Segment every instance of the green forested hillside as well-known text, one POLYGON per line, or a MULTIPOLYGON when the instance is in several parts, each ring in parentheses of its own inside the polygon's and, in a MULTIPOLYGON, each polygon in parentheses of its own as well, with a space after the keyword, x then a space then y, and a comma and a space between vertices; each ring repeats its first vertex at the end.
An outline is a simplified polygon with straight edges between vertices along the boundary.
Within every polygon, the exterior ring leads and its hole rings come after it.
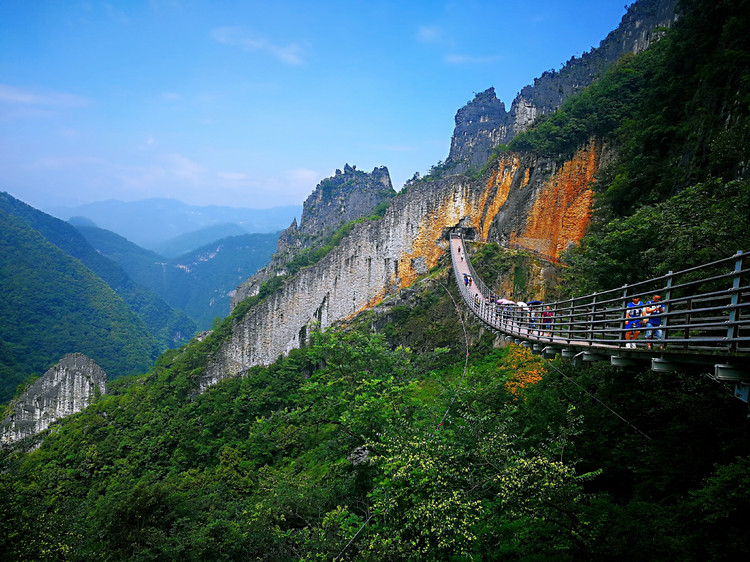
POLYGON ((153 362, 159 349, 143 322, 107 284, 79 261, 49 242, 38 232, 19 219, 0 208, 0 345, 0 403, 11 398, 18 384, 27 382, 32 374, 41 375, 67 353, 80 352, 90 357, 112 377, 145 372, 153 362))
MULTIPOLYGON (((750 520, 750 426, 747 405, 734 397, 730 388, 700 373, 659 373, 600 364, 576 368, 563 359, 547 362, 518 346, 494 349, 494 337, 463 314, 447 260, 403 295, 347 325, 347 330, 313 334, 312 344, 270 364, 196 394, 196 383, 210 355, 232 331, 232 317, 219 324, 209 338, 163 354, 149 375, 116 380, 109 394, 80 414, 59 424, 37 451, 0 451, 0 550, 8 559, 131 560, 681 560, 743 560, 750 550, 745 521, 750 520)), ((570 291, 598 288, 647 277, 661 268, 730 253, 747 243, 747 114, 748 1, 689 0, 678 25, 653 50, 625 60, 611 74, 511 146, 560 156, 595 135, 614 150, 596 185, 600 193, 590 234, 570 257, 570 291)), ((498 246, 488 245, 475 255, 477 270, 488 271, 507 260, 498 246)), ((239 317, 252 303, 247 301, 233 313, 239 317)))
POLYGON ((244 281, 268 263, 276 248, 279 233, 261 234, 248 234, 223 238, 177 258, 169 259, 139 247, 120 236, 109 231, 89 226, 82 226, 77 228, 95 249, 121 266, 133 280, 156 293, 173 307, 183 311, 193 319, 200 329, 209 329, 216 317, 222 318, 229 314, 231 292, 244 281))
POLYGON ((146 325, 147 330, 156 341, 159 352, 179 345, 190 339, 197 330, 195 323, 189 319, 185 313, 172 307, 148 287, 133 280, 122 267, 93 248, 77 230, 69 224, 44 213, 12 197, 6 193, 0 193, 0 208, 21 219, 47 239, 51 243, 78 260, 106 282, 127 304, 146 325))
POLYGON ((47 559, 333 560, 461 560, 735 559, 750 546, 740 527, 748 512, 747 486, 750 445, 746 407, 723 386, 705 377, 617 371, 605 364, 578 370, 563 362, 546 363, 518 345, 497 350, 475 324, 466 325, 469 348, 447 288, 451 273, 443 268, 415 301, 423 305, 391 324, 388 339, 362 331, 315 334, 312 344, 267 367, 253 368, 247 377, 222 382, 201 395, 194 395, 194 381, 210 351, 229 326, 228 321, 208 340, 163 354, 150 376, 113 382, 110 395, 62 425, 34 453, 7 453, 0 460, 0 547, 12 560, 47 559), (424 332, 423 345, 431 338, 427 325, 441 338, 450 333, 450 345, 418 353, 393 345, 407 334, 424 332))

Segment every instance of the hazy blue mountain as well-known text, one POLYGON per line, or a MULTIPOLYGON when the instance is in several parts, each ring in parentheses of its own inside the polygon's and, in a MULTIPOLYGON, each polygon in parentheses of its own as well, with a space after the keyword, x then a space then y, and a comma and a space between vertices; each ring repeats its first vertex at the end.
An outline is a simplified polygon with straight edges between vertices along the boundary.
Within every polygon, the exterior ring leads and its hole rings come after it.
POLYGON ((152 249, 157 253, 168 258, 175 258, 181 256, 206 245, 231 236, 239 236, 249 233, 237 224, 230 223, 211 226, 196 231, 185 233, 156 245, 152 249))
POLYGON ((0 193, 0 207, 22 221, 64 252, 79 260, 113 289, 144 322, 149 333, 155 338, 160 351, 180 345, 192 337, 197 328, 184 312, 174 309, 154 291, 134 281, 118 263, 106 257, 94 249, 74 226, 44 213, 12 197, 6 193, 0 193))
MULTIPOLYGON (((223 206, 192 206, 173 199, 155 198, 132 202, 124 202, 116 200, 109 200, 72 207, 56 207, 48 212, 63 220, 67 220, 73 217, 84 217, 102 228, 112 231, 145 248, 156 250, 165 242, 181 235, 217 225, 235 224, 248 233, 267 233, 279 231, 289 226, 294 217, 300 217, 302 206, 285 206, 266 209, 234 208, 223 206)), ((78 218, 75 224, 81 224, 78 218)))
POLYGON ((216 316, 223 317, 228 314, 231 295, 238 285, 268 263, 276 248, 279 233, 261 234, 248 234, 223 238, 177 258, 170 259, 140 247, 121 236, 110 231, 94 227, 78 227, 81 233, 97 251, 116 262, 137 282, 151 289, 172 306, 185 312, 202 329, 208 329, 216 316))

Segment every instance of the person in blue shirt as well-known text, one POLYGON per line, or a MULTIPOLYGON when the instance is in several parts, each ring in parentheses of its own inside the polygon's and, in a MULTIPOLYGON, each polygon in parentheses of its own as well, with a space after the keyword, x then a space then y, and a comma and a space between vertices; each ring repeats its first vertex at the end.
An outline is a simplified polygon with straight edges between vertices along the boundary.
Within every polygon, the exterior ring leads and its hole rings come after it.
POLYGON ((638 296, 634 296, 631 301, 627 303, 625 329, 626 327, 625 338, 627 342, 625 346, 628 348, 635 348, 636 344, 631 340, 637 340, 640 335, 641 321, 643 314, 643 304, 638 296))
MULTIPOLYGON (((663 339, 663 330, 661 327, 664 308, 662 304, 660 295, 656 294, 646 304, 645 312, 647 316, 645 319, 644 325, 647 329, 646 334, 646 339, 650 340, 655 338, 658 339, 663 339)), ((649 341, 648 346, 651 350, 652 345, 649 341)))

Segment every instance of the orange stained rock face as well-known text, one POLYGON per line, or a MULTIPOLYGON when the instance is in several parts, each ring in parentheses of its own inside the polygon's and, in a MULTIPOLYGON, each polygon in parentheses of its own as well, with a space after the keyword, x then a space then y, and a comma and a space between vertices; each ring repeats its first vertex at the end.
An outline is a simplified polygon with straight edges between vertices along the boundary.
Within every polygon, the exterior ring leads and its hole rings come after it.
MULTIPOLYGON (((442 234, 444 228, 457 224, 462 218, 466 218, 468 223, 474 225, 485 239, 492 221, 497 213, 507 200, 513 180, 521 167, 520 157, 510 154, 502 157, 496 170, 489 179, 477 202, 468 201, 456 193, 440 202, 436 210, 421 220, 418 229, 418 234, 412 246, 412 251, 403 254, 399 262, 400 287, 405 287, 414 282, 419 275, 411 265, 411 260, 420 256, 425 257, 428 269, 434 267, 445 250, 435 243, 442 234)), ((522 188, 528 183, 529 172, 526 168, 522 188)))
MULTIPOLYGON (((499 160, 497 169, 490 177, 487 182, 486 187, 480 202, 480 209, 483 210, 481 222, 479 226, 482 237, 486 240, 490 225, 492 220, 506 202, 508 198, 513 180, 520 167, 520 158, 514 154, 505 155, 499 160)), ((528 185, 529 175, 529 170, 525 168, 523 186, 528 185)))
MULTIPOLYGON (((554 175, 544 186, 529 212, 525 230, 521 233, 513 232, 510 237, 511 245, 536 251, 556 261, 571 242, 576 243, 580 240, 589 222, 593 193, 590 186, 599 165, 600 146, 593 142, 581 150, 554 175)), ((412 260, 422 257, 428 269, 436 266, 445 249, 437 243, 443 233, 443 228, 456 225, 462 218, 479 230, 485 240, 492 221, 507 201, 513 181, 520 172, 523 176, 516 184, 520 190, 528 185, 530 178, 530 169, 522 166, 520 158, 513 154, 507 154, 500 159, 497 167, 488 180, 478 200, 468 200, 457 191, 441 200, 432 211, 420 219, 416 236, 409 251, 402 253, 398 264, 398 284, 402 289, 412 284, 420 275, 413 267, 412 260)), ((373 307, 387 295, 389 288, 385 287, 359 310, 373 307)), ((397 281, 393 273, 390 281, 391 285, 397 281)))
POLYGON ((593 197, 591 185, 599 165, 600 148, 597 143, 592 142, 586 148, 582 149, 569 161, 547 182, 529 211, 525 230, 520 233, 512 233, 510 242, 514 246, 536 251, 557 261, 570 244, 579 242, 589 224, 593 197))
POLYGON ((462 218, 473 213, 474 209, 469 208, 468 203, 461 197, 448 197, 439 203, 436 209, 428 216, 423 217, 420 221, 417 235, 413 242, 410 252, 404 252, 399 261, 399 276, 401 288, 407 287, 415 281, 419 275, 412 265, 412 260, 418 257, 424 257, 428 269, 434 267, 445 250, 436 243, 440 238, 445 227, 455 225, 462 218))

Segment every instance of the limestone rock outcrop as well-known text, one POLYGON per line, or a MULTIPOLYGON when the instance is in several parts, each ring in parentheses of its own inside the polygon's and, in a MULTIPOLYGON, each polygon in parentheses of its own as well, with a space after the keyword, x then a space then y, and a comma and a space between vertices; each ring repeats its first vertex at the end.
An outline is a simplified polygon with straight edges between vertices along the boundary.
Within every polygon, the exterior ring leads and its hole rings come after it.
POLYGON ((506 144, 518 133, 525 130, 538 116, 554 112, 571 96, 588 86, 626 53, 637 53, 644 50, 663 34, 662 29, 671 25, 676 19, 675 11, 678 0, 640 0, 630 5, 619 26, 606 37, 599 46, 579 57, 572 57, 559 71, 551 70, 544 73, 520 91, 511 104, 510 110, 506 111, 505 104, 496 98, 494 87, 482 92, 457 112, 450 150, 443 167, 450 173, 461 173, 471 170, 477 171, 483 167, 494 148, 499 144, 506 144))
MULTIPOLYGON (((447 233, 457 225, 480 241, 497 241, 503 246, 528 250, 554 263, 570 245, 579 241, 589 223, 593 196, 592 184, 607 148, 593 139, 565 163, 551 158, 506 152, 492 162, 487 162, 496 144, 507 142, 541 114, 555 110, 569 96, 589 84, 625 53, 641 51, 661 34, 659 28, 674 22, 676 0, 642 0, 630 6, 620 26, 596 48, 579 59, 573 59, 559 72, 550 71, 520 92, 508 113, 491 88, 477 95, 473 101, 458 111, 450 156, 427 181, 416 179, 408 183, 406 191, 394 198, 382 219, 356 224, 346 238, 315 264, 302 268, 279 288, 235 320, 231 334, 214 353, 200 379, 201 390, 225 378, 244 375, 254 365, 269 364, 292 349, 305 344, 312 329, 323 329, 349 318, 408 285, 437 265, 447 246, 447 233), (478 180, 459 173, 485 167, 486 173, 478 180)), ((296 222, 280 236, 278 256, 308 247, 306 237, 337 221, 336 214, 346 215, 344 206, 325 192, 334 184, 341 188, 355 170, 347 166, 343 173, 321 183, 306 204, 300 226, 296 222)), ((231 306, 256 293, 264 280, 284 273, 285 258, 279 257, 239 288, 231 306)))
POLYGON ((437 264, 447 247, 447 232, 459 225, 476 238, 534 251, 554 261, 569 244, 578 242, 589 220, 592 180, 598 168, 602 147, 593 141, 560 167, 552 160, 524 154, 506 154, 492 164, 485 178, 473 180, 463 175, 452 175, 433 181, 416 182, 403 194, 394 199, 382 219, 356 224, 349 235, 320 261, 299 271, 275 292, 251 308, 243 317, 236 320, 231 335, 212 357, 200 381, 201 390, 225 378, 243 375, 252 366, 271 363, 281 355, 306 343, 312 329, 324 329, 378 303, 386 296, 406 287, 437 264))
POLYGON ((322 181, 304 203, 299 229, 299 233, 310 236, 318 236, 334 232, 343 224, 371 213, 381 202, 392 198, 395 194, 387 167, 377 167, 369 174, 346 164, 343 172, 337 169, 335 175, 322 181))
POLYGON ((106 392, 107 374, 93 361, 81 353, 67 354, 53 367, 37 380, 17 399, 10 403, 11 414, 4 419, 0 425, 0 444, 10 444, 44 431, 55 421, 83 410, 95 399, 106 392))
POLYGON ((287 264, 299 251, 320 246, 343 225, 353 220, 371 215, 380 204, 393 198, 396 194, 392 186, 388 169, 384 167, 375 167, 371 173, 365 173, 346 163, 343 172, 337 168, 335 175, 320 182, 313 192, 304 202, 302 215, 299 226, 295 218, 290 226, 281 232, 277 245, 277 250, 270 263, 237 288, 231 300, 231 309, 247 297, 257 294, 263 283, 277 276, 287 274, 287 264))

